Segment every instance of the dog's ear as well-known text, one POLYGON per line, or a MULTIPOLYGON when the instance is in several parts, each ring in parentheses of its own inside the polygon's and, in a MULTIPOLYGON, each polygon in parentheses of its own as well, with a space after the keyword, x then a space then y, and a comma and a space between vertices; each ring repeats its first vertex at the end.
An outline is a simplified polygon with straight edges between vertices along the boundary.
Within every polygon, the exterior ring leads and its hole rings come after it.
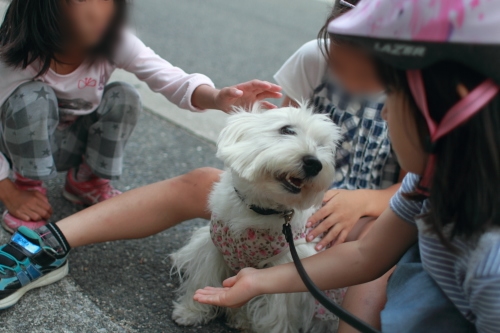
POLYGON ((227 123, 225 127, 220 134, 218 139, 217 146, 217 157, 224 161, 226 160, 224 152, 236 144, 241 141, 245 133, 245 124, 248 120, 247 119, 252 114, 248 114, 244 109, 240 108, 235 110, 235 112, 228 118, 227 123))
POLYGON ((253 145, 253 140, 248 140, 253 134, 257 125, 256 121, 259 117, 257 114, 240 111, 228 117, 227 126, 222 130, 217 143, 217 157, 225 163, 225 165, 232 168, 240 174, 251 166, 253 159, 249 150, 251 150, 248 145, 253 145))

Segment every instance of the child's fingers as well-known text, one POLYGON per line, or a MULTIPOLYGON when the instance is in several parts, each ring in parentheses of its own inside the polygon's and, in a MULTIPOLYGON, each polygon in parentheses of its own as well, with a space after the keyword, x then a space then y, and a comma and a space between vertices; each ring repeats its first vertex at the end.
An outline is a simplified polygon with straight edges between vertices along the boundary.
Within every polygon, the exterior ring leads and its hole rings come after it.
POLYGON ((262 103, 261 101, 261 106, 266 109, 276 109, 277 107, 277 106, 269 102, 265 101, 263 101, 262 103))
POLYGON ((42 220, 42 219, 41 215, 34 211, 30 209, 23 212, 29 217, 28 221, 38 221, 42 220))
POLYGON ((282 90, 280 86, 271 83, 266 81, 257 80, 253 80, 248 82, 237 85, 236 88, 243 90, 253 90, 253 91, 261 89, 262 90, 267 90, 276 92, 280 92, 282 90))
MULTIPOLYGON (((315 226, 318 222, 323 220, 329 216, 332 212, 331 208, 329 207, 328 203, 327 203, 309 218, 306 227, 310 228, 311 227, 315 226)), ((320 226, 324 224, 324 220, 320 225, 320 226)), ((327 226, 327 228, 331 227, 332 226, 327 226)))
POLYGON ((282 89, 281 86, 271 83, 267 81, 259 81, 266 84, 267 88, 262 88, 269 91, 276 92, 281 92, 282 89))
POLYGON ((30 205, 30 209, 38 214, 45 219, 51 218, 50 217, 52 213, 52 208, 48 201, 49 200, 42 200, 47 198, 41 194, 42 198, 37 196, 36 200, 31 203, 30 205))
POLYGON ((256 96, 257 100, 261 100, 269 98, 281 98, 282 96, 282 94, 278 92, 265 91, 261 93, 260 93, 256 96))
POLYGON ((330 243, 336 240, 343 231, 344 229, 344 225, 343 227, 342 223, 336 223, 331 229, 320 241, 315 247, 316 250, 319 251, 323 249, 325 247, 330 243))
POLYGON ((232 87, 228 88, 225 88, 221 90, 221 94, 223 98, 234 99, 241 97, 244 93, 242 90, 232 87))
POLYGON ((51 216, 52 214, 52 209, 47 210, 42 208, 41 210, 37 210, 37 211, 41 216, 44 220, 48 220, 51 216))
POLYGON ((332 215, 331 215, 326 218, 320 223, 312 230, 309 233, 306 239, 308 241, 312 241, 317 237, 325 233, 337 223, 336 217, 332 215))
POLYGON ((194 300, 200 303, 221 306, 230 307, 232 308, 241 306, 240 304, 232 300, 228 293, 228 289, 218 288, 208 289, 207 288, 200 290, 196 291, 195 295, 193 297, 194 300))
POLYGON ((29 222, 31 220, 29 216, 26 213, 22 212, 9 212, 19 219, 21 219, 21 220, 29 222))
POLYGON ((41 217, 39 218, 44 218, 44 219, 49 217, 51 216, 47 216, 48 211, 45 209, 37 205, 33 205, 30 209, 31 211, 39 216, 41 217))
POLYGON ((267 89, 271 88, 271 84, 269 82, 257 80, 254 80, 247 82, 236 85, 236 88, 246 91, 254 91, 262 89, 267 89))
POLYGON ((333 241, 332 246, 338 245, 344 243, 349 233, 349 231, 345 229, 341 231, 341 232, 335 241, 333 241))
POLYGON ((46 197, 37 197, 36 205, 42 208, 47 211, 51 210, 51 206, 46 197), (47 200, 44 200, 45 199, 47 200))
POLYGON ((46 195, 42 194, 43 193, 36 191, 34 191, 32 192, 35 197, 41 201, 42 201, 46 203, 50 206, 49 201, 46 195))
POLYGON ((338 192, 334 190, 330 190, 325 193, 323 200, 323 204, 325 204, 338 194, 338 192))
POLYGON ((220 298, 220 294, 202 294, 197 292, 193 297, 194 300, 200 303, 206 304, 221 305, 222 305, 221 299, 220 298))
POLYGON ((205 288, 197 290, 196 293, 202 295, 212 295, 220 293, 222 291, 226 291, 230 289, 228 288, 221 288, 209 287, 205 287, 205 288))

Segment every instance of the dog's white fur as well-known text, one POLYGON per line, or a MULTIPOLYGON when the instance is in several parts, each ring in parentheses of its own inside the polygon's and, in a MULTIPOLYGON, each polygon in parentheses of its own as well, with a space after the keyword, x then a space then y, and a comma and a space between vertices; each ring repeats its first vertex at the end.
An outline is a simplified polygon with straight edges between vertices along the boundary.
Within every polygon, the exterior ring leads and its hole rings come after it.
MULTIPOLYGON (((210 197, 210 209, 220 220, 231 221, 229 227, 233 235, 244 232, 248 228, 270 230, 282 230, 283 217, 276 215, 265 216, 256 214, 248 208, 247 204, 279 210, 294 209, 295 213, 291 222, 294 228, 304 227, 307 220, 322 202, 323 195, 332 182, 334 175, 334 158, 337 143, 340 137, 339 130, 326 115, 315 114, 305 104, 297 108, 286 108, 264 111, 257 106, 250 113, 240 111, 230 117, 227 126, 220 135, 217 156, 227 165, 219 183, 215 185, 210 197), (305 179, 299 194, 293 194, 283 186, 283 177, 288 176, 304 178, 303 161, 304 156, 316 156, 324 167, 317 176, 305 179), (283 134, 280 129, 289 125, 296 135, 283 134), (235 187, 245 199, 245 204, 235 192, 235 187)), ((193 301, 194 291, 205 286, 221 286, 222 281, 234 274, 224 261, 222 255, 212 242, 208 225, 196 231, 187 245, 171 256, 174 268, 182 279, 179 299, 175 304, 173 318, 179 325, 197 325, 206 323, 220 315, 226 315, 230 326, 256 332, 330 332, 335 330, 338 323, 334 321, 326 322, 314 319, 314 299, 308 293, 265 295, 254 299, 242 309, 232 310, 205 305, 193 301)), ((301 258, 315 254, 314 244, 302 242, 296 248, 301 258)), ((291 257, 288 251, 283 255, 258 266, 271 266, 291 262, 291 257)))

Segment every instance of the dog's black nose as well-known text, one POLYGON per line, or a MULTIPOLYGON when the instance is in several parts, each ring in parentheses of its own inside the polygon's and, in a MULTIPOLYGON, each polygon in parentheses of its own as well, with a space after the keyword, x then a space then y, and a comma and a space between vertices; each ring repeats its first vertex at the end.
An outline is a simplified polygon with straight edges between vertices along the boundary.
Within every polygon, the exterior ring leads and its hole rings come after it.
POLYGON ((304 157, 303 158, 303 169, 307 177, 313 177, 319 174, 323 167, 319 159, 313 156, 306 156, 304 157))

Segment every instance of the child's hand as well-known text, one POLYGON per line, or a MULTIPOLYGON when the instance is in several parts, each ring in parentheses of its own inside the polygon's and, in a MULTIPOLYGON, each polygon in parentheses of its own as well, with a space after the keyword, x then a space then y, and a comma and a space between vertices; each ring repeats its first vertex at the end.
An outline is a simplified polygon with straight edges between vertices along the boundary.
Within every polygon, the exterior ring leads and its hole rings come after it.
POLYGON ((321 234, 326 233, 319 243, 316 246, 316 250, 321 250, 334 240, 334 244, 342 244, 351 230, 361 217, 365 216, 363 208, 366 202, 362 191, 338 190, 330 190, 325 195, 323 201, 323 206, 308 220, 307 227, 311 227, 320 222, 307 236, 307 241, 311 241, 321 234))
POLYGON ((52 208, 46 196, 37 191, 22 191, 16 188, 14 184, 9 180, 7 179, 0 182, 1 199, 9 213, 15 217, 25 221, 33 221, 48 220, 52 214, 52 208))
POLYGON ((216 107, 226 113, 232 111, 232 107, 237 106, 246 108, 250 108, 255 102, 263 101, 261 105, 265 108, 272 109, 277 107, 269 102, 262 100, 269 98, 281 98, 282 96, 280 86, 268 82, 257 80, 239 84, 235 86, 224 88, 217 94, 215 101, 216 107))
POLYGON ((257 291, 256 274, 258 270, 251 268, 245 268, 238 273, 237 275, 225 280, 223 283, 223 288, 219 288, 207 287, 203 289, 197 290, 194 296, 194 300, 201 303, 233 308, 238 308, 244 305, 253 298, 261 294, 257 291))

